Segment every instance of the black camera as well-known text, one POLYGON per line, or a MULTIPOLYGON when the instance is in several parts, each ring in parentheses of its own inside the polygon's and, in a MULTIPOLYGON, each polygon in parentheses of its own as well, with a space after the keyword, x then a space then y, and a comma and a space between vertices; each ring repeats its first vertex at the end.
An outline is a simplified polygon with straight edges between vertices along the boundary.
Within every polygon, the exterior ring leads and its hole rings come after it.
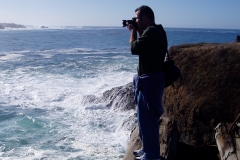
POLYGON ((131 24, 136 28, 138 28, 138 26, 136 22, 136 18, 134 17, 133 16, 132 20, 122 20, 123 22, 122 21, 123 27, 126 27, 127 25, 128 24, 126 23, 131 24))

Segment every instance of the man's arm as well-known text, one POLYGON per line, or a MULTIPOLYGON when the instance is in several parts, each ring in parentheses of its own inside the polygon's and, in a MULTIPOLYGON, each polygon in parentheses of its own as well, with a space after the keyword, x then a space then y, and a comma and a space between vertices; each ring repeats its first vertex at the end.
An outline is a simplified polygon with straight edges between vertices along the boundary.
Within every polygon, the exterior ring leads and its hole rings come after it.
POLYGON ((134 29, 131 30, 131 31, 129 43, 133 42, 133 41, 137 40, 137 31, 134 29))
MULTIPOLYGON (((133 36, 137 36, 136 35, 136 30, 133 34, 131 31, 130 38, 130 43, 131 53, 134 55, 139 55, 143 53, 147 53, 145 52, 150 49, 151 51, 151 45, 155 43, 155 39, 154 36, 155 32, 154 32, 150 29, 146 29, 142 34, 141 36, 137 38, 133 36), (136 38, 135 40, 133 39, 136 38), (134 34, 135 32, 135 35, 134 34)), ((139 34, 141 34, 140 32, 139 34)))
POLYGON ((139 37, 141 37, 141 36, 143 32, 143 31, 138 30, 131 24, 130 24, 127 26, 130 31, 131 31, 129 43, 133 42, 133 41, 137 40, 137 31, 139 33, 139 37))

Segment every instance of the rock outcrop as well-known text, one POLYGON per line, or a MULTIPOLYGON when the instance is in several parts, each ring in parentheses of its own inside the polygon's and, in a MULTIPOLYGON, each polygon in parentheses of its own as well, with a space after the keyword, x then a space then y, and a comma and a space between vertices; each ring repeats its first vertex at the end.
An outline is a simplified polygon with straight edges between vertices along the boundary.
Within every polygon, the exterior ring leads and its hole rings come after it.
POLYGON ((87 103, 96 104, 102 103, 106 104, 106 107, 110 109, 112 109, 116 111, 120 110, 121 111, 125 111, 133 109, 135 109, 134 97, 132 88, 133 83, 131 82, 123 86, 121 86, 113 88, 110 90, 105 91, 102 96, 98 97, 97 97, 93 95, 88 95, 82 98, 82 104, 89 104, 87 103))
MULTIPOLYGON (((121 86, 113 88, 110 90, 105 91, 102 95, 102 96, 97 97, 93 95, 88 95, 84 97, 83 98, 81 103, 84 105, 86 105, 91 104, 89 105, 96 104, 103 104, 109 109, 111 109, 115 111, 122 111, 135 110, 136 108, 136 106, 134 102, 133 85, 132 81, 124 86, 121 86)), ((125 119, 122 123, 121 129, 131 131, 136 127, 137 123, 136 113, 133 113, 135 114, 129 116, 129 118, 125 119)))
MULTIPOLYGON (((214 44, 207 44, 201 43, 199 44, 188 44, 171 47, 169 51, 171 57, 182 72, 182 79, 178 79, 174 84, 174 87, 167 87, 164 92, 163 101, 165 112, 161 118, 166 120, 160 123, 160 135, 159 139, 162 147, 160 155, 169 160, 172 159, 201 159, 210 160, 219 159, 219 154, 214 135, 216 126, 221 122, 225 122, 232 123, 239 113, 240 111, 239 103, 240 87, 240 78, 239 74, 240 70, 240 43, 214 44), (161 130, 165 127, 165 134, 161 130), (170 142, 167 138, 173 139, 170 142), (166 134, 168 135, 166 139, 166 134)), ((132 133, 127 151, 123 160, 130 160, 134 159, 131 152, 135 149, 141 148, 141 144, 139 141, 138 130, 136 127, 132 133)))
MULTIPOLYGON (((216 126, 221 122, 232 123, 240 112, 239 102, 240 88, 240 43, 214 44, 207 44, 201 43, 199 44, 188 44, 171 47, 169 51, 171 57, 182 72, 182 79, 178 79, 174 84, 174 87, 170 86, 165 89, 163 97, 163 104, 165 111, 161 118, 160 124, 159 137, 161 145, 160 155, 167 160, 183 159, 188 160, 192 159, 199 160, 219 160, 219 153, 214 135, 216 126)), ((114 88, 103 93, 102 97, 97 97, 90 95, 83 98, 82 103, 85 104, 104 103, 110 109, 117 111, 125 111, 136 108, 133 99, 132 82, 124 86, 114 88)), ((122 127, 128 130, 132 130, 128 148, 123 160, 134 160, 133 150, 141 148, 141 143, 138 134, 138 129, 136 121, 136 115, 132 115, 122 123, 122 127)))
POLYGON ((0 23, 0 29, 11 28, 27 28, 25 26, 17 24, 11 23, 0 23))
POLYGON ((171 57, 174 59, 176 64, 182 72, 183 79, 176 82, 174 87, 169 87, 164 90, 163 103, 165 107, 165 115, 173 117, 177 122, 178 127, 180 134, 179 141, 192 146, 214 145, 216 144, 214 136, 214 128, 221 122, 233 122, 240 112, 239 102, 240 88, 240 78, 239 74, 240 70, 240 43, 230 43, 226 44, 205 44, 183 45, 171 47, 170 52, 171 57))

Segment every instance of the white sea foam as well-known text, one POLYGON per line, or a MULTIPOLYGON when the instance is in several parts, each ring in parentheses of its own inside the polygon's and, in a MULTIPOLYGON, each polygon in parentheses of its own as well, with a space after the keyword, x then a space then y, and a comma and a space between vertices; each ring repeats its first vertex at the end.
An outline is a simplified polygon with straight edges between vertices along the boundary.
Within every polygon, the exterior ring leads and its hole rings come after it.
MULTIPOLYGON (((126 54, 126 51, 127 50, 129 49, 119 49, 117 50, 113 48, 105 49, 100 49, 84 48, 72 48, 70 49, 55 49, 37 50, 26 50, 14 51, 4 52, 0 52, 0 60, 4 60, 16 58, 22 56, 29 53, 32 54, 36 55, 38 54, 44 57, 45 58, 51 58, 54 54, 52 53, 63 54, 73 54, 78 55, 76 54, 83 55, 95 55, 97 56, 105 54, 109 54, 109 53, 113 54, 117 54, 121 53, 122 54, 126 54)), ((125 57, 123 56, 118 56, 121 57, 125 57)), ((114 58, 116 57, 111 57, 114 58)), ((109 58, 108 56, 107 58, 109 58)), ((116 58, 118 58, 117 56, 116 58)))
MULTIPOLYGON (((133 111, 126 113, 117 113, 111 110, 106 109, 104 104, 89 104, 84 106, 81 102, 83 95, 93 95, 100 96, 105 91, 114 87, 128 83, 132 79, 128 72, 113 73, 105 72, 105 74, 99 74, 98 77, 82 79, 71 78, 64 75, 56 75, 26 72, 27 68, 18 68, 9 75, 8 71, 0 73, 1 80, 0 81, 0 101, 5 104, 18 107, 24 110, 31 110, 39 108, 46 114, 41 114, 36 117, 22 113, 17 115, 29 119, 28 126, 32 123, 39 123, 38 131, 43 135, 39 137, 37 133, 32 132, 29 136, 27 132, 31 132, 31 128, 22 129, 26 132, 25 136, 34 138, 38 144, 34 144, 35 148, 23 147, 16 147, 12 150, 2 153, 3 159, 32 159, 48 157, 53 159, 72 158, 80 157, 84 159, 122 159, 126 148, 128 139, 130 132, 119 129, 123 120, 129 116, 133 111), (39 149, 46 147, 46 149, 39 149)), ((24 119, 20 124, 26 123, 24 119)), ((17 136, 15 140, 20 140, 17 136)))
POLYGON ((1 29, 0 31, 4 32, 9 31, 16 31, 33 30, 43 30, 47 31, 56 30, 108 30, 121 29, 124 27, 119 27, 115 26, 111 27, 104 27, 88 26, 31 26, 27 25, 29 26, 24 26, 27 28, 14 28, 6 27, 5 29, 1 29))
POLYGON ((5 54, 1 54, 0 57, 0 61, 14 60, 18 58, 18 57, 25 56, 21 54, 7 53, 5 54))
POLYGON ((88 48, 73 48, 69 49, 51 49, 47 50, 33 51, 32 52, 48 53, 57 53, 72 54, 87 54, 85 55, 92 54, 90 55, 94 54, 99 55, 99 54, 118 53, 126 53, 125 49, 120 49, 122 50, 118 49, 121 51, 114 51, 110 49, 109 50, 105 49, 106 50, 99 49, 99 50, 88 48))
MULTIPOLYGON (((135 71, 136 66, 133 61, 129 59, 127 47, 118 44, 117 42, 105 45, 101 44, 82 46, 67 44, 67 41, 61 40, 60 42, 55 39, 55 34, 67 35, 75 30, 77 34, 81 30, 96 30, 98 27, 51 27, 47 28, 31 27, 22 30, 39 30, 41 31, 22 32, 17 30, 15 35, 20 40, 5 46, 3 44, 0 53, 0 110, 4 117, 1 121, 0 134, 0 159, 13 159, 20 160, 25 159, 82 159, 95 160, 114 159, 118 160, 122 159, 126 149, 130 132, 121 128, 122 122, 131 115, 135 111, 123 112, 116 112, 111 109, 107 109, 105 103, 95 104, 87 103, 83 103, 83 97, 90 95, 98 97, 102 95, 104 91, 109 90, 115 87, 124 85, 132 81, 132 77, 135 71), (31 34, 33 42, 28 45, 22 45, 15 46, 14 43, 24 44, 28 33, 31 34), (46 36, 41 37, 40 41, 34 37, 44 32, 46 36), (69 32, 62 31, 50 32, 54 30, 64 30, 66 29, 73 30, 69 32), (55 42, 60 44, 52 44, 47 42, 55 42)), ((8 29, 9 33, 3 33, 6 39, 16 31, 8 29)), ((102 31, 98 32, 94 32, 94 37, 102 34, 102 31)), ((107 28, 99 27, 99 29, 110 29, 111 27, 107 28)))
POLYGON ((38 54, 44 57, 42 58, 46 58, 46 59, 54 57, 53 56, 53 54, 38 54))

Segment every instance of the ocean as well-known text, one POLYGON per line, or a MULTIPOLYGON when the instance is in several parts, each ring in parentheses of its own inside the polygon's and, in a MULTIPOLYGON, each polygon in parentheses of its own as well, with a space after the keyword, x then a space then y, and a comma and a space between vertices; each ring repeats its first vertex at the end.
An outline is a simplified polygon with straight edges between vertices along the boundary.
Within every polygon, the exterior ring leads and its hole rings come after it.
MULTIPOLYGON (((129 30, 123 27, 86 27, 71 26, 67 27, 51 27, 47 28, 33 27, 28 27, 24 29, 10 29, 0 30, 0 160, 56 160, 118 160, 122 159, 126 150, 130 135, 130 131, 123 129, 121 126, 124 120, 136 112, 132 110, 124 112, 112 110, 105 107, 106 104, 84 104, 82 101, 84 96, 88 95, 101 96, 104 91, 112 89, 113 87, 122 86, 132 81, 132 78, 136 73, 138 57, 131 55, 129 45, 129 30)), ((188 43, 222 43, 235 42, 237 35, 240 35, 240 30, 224 29, 199 29, 177 28, 165 28, 168 38, 169 47, 176 45, 188 43)))

